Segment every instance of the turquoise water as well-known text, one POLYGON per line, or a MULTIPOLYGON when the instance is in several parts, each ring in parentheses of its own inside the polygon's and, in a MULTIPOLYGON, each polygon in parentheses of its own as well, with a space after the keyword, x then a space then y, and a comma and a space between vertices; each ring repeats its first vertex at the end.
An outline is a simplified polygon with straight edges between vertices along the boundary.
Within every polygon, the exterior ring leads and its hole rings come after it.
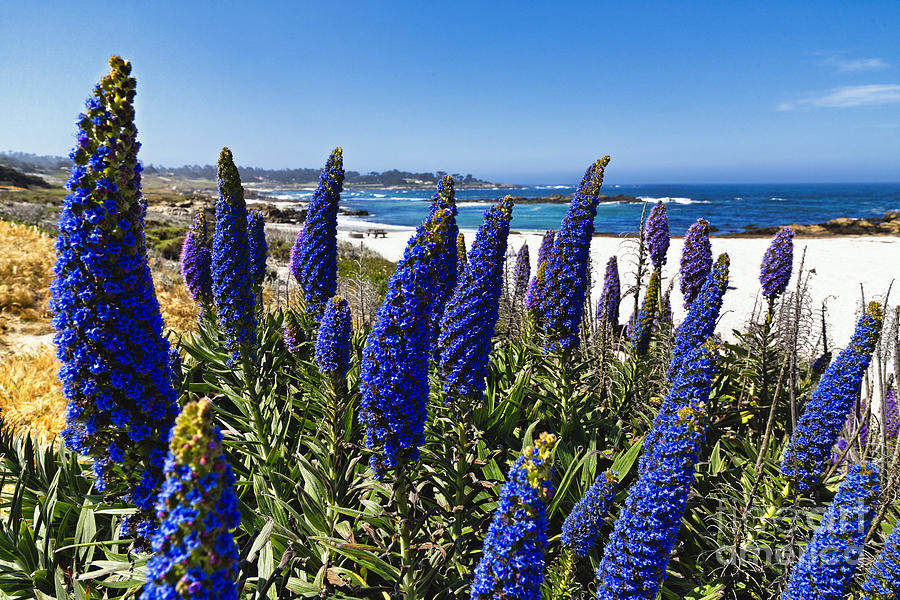
MULTIPOLYGON (((812 224, 840 217, 870 218, 883 216, 886 211, 900 210, 900 183, 888 184, 828 184, 616 185, 604 186, 604 193, 609 195, 622 194, 643 198, 649 202, 666 201, 672 235, 680 235, 699 217, 707 218, 719 234, 741 232, 748 224, 760 227, 793 223, 812 224)), ((350 188, 343 191, 341 205, 345 209, 369 211, 370 215, 359 220, 401 226, 418 226, 427 214, 431 190, 355 190, 350 188)), ((638 227, 643 204, 606 203, 599 206, 594 226, 598 233, 620 234, 634 232, 638 227)), ((513 209, 512 229, 535 230, 556 229, 567 209, 567 204, 520 204, 513 209)), ((566 186, 529 186, 494 189, 461 189, 456 192, 458 199, 498 199, 506 195, 530 197, 573 193, 575 188, 566 186)), ((459 203, 458 224, 464 228, 476 228, 490 202, 459 203)), ((275 191, 279 199, 309 199, 311 192, 275 191)))

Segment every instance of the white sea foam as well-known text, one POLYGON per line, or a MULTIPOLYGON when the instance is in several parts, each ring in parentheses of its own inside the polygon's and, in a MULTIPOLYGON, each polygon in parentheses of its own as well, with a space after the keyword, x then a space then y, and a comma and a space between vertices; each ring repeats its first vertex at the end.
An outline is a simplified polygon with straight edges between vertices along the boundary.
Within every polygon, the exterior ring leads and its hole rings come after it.
POLYGON ((693 204, 703 204, 708 203, 708 201, 702 200, 696 200, 684 197, 653 197, 641 196, 637 198, 647 202, 654 202, 673 203, 686 205, 693 204))
POLYGON ((770 200, 773 201, 786 201, 786 199, 785 198, 777 197, 771 197, 770 200))
POLYGON ((373 197, 378 198, 385 198, 387 194, 383 194, 373 193, 373 197))
POLYGON ((542 186, 535 186, 535 189, 566 189, 571 187, 573 186, 565 185, 544 185, 542 186))

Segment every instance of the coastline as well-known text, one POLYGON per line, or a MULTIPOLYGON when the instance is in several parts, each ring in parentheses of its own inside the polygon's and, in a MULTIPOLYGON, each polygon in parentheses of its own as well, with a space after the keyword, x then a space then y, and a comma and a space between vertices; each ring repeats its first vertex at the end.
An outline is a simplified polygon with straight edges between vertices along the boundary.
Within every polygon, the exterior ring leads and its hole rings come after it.
MULTIPOLYGON (((808 276, 809 303, 802 309, 810 315, 809 354, 821 353, 820 318, 822 303, 826 302, 830 326, 828 333, 829 347, 844 347, 849 340, 862 306, 862 289, 867 300, 882 299, 895 278, 891 265, 900 264, 900 235, 795 237, 795 261, 789 291, 795 290, 801 259, 805 251, 804 277, 808 276), (818 351, 813 346, 818 339, 818 351)), ((725 340, 734 340, 732 329, 743 329, 751 315, 762 305, 758 278, 761 259, 772 236, 711 236, 713 254, 728 253, 731 260, 729 283, 717 331, 725 340)), ((631 286, 636 263, 637 237, 595 234, 591 244, 593 279, 591 298, 596 303, 602 288, 602 271, 610 255, 617 257, 623 290, 631 286)), ((414 231, 413 227, 377 226, 387 232, 384 238, 368 237, 357 219, 339 219, 338 236, 340 241, 362 246, 391 261, 398 261, 414 231), (362 232, 363 238, 350 236, 362 232)), ((684 237, 673 237, 663 272, 663 289, 674 283, 671 294, 673 313, 676 323, 683 319, 685 314, 677 278, 684 237)), ((515 260, 509 256, 527 242, 530 250, 532 274, 536 271, 536 254, 544 232, 530 231, 510 232, 508 243, 508 260, 515 260)), ((619 322, 626 323, 633 308, 634 296, 623 297, 619 322)), ((469 248, 476 233, 475 229, 463 228, 462 232, 469 248)))

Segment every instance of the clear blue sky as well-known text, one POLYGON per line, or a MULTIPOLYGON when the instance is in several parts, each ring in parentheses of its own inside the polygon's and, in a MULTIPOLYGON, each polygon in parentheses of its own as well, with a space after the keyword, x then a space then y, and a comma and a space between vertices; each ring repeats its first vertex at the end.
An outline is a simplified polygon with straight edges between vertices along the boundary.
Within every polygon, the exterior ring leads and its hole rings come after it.
POLYGON ((107 56, 117 53, 132 61, 138 84, 137 107, 143 162, 161 164, 214 163, 220 147, 230 145, 239 164, 274 168, 320 166, 333 146, 344 146, 346 168, 360 171, 398 169, 459 172, 502 181, 557 183, 574 182, 594 158, 610 153, 609 182, 661 182, 900 181, 900 3, 894 2, 411 2, 258 2, 255 7, 239 2, 44 2, 3 2, 0 15, 0 149, 64 155, 74 141, 74 120, 95 81, 105 73, 107 56))

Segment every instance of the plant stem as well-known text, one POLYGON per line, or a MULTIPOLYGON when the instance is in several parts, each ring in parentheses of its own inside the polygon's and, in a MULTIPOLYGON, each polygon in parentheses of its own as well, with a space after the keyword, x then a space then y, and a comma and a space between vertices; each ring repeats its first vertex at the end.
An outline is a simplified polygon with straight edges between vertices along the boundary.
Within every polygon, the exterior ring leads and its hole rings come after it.
POLYGON ((414 582, 414 576, 410 550, 411 534, 409 527, 409 512, 410 508, 408 503, 409 485, 408 473, 404 472, 399 474, 395 489, 396 500, 399 518, 399 531, 401 558, 401 567, 402 577, 400 587, 404 600, 417 600, 417 592, 414 582))
POLYGON ((467 439, 464 419, 457 420, 457 450, 458 454, 456 463, 455 486, 455 493, 453 510, 454 514, 454 521, 452 530, 454 544, 462 535, 462 507, 465 497, 465 485, 466 465, 465 456, 467 444, 467 439))

